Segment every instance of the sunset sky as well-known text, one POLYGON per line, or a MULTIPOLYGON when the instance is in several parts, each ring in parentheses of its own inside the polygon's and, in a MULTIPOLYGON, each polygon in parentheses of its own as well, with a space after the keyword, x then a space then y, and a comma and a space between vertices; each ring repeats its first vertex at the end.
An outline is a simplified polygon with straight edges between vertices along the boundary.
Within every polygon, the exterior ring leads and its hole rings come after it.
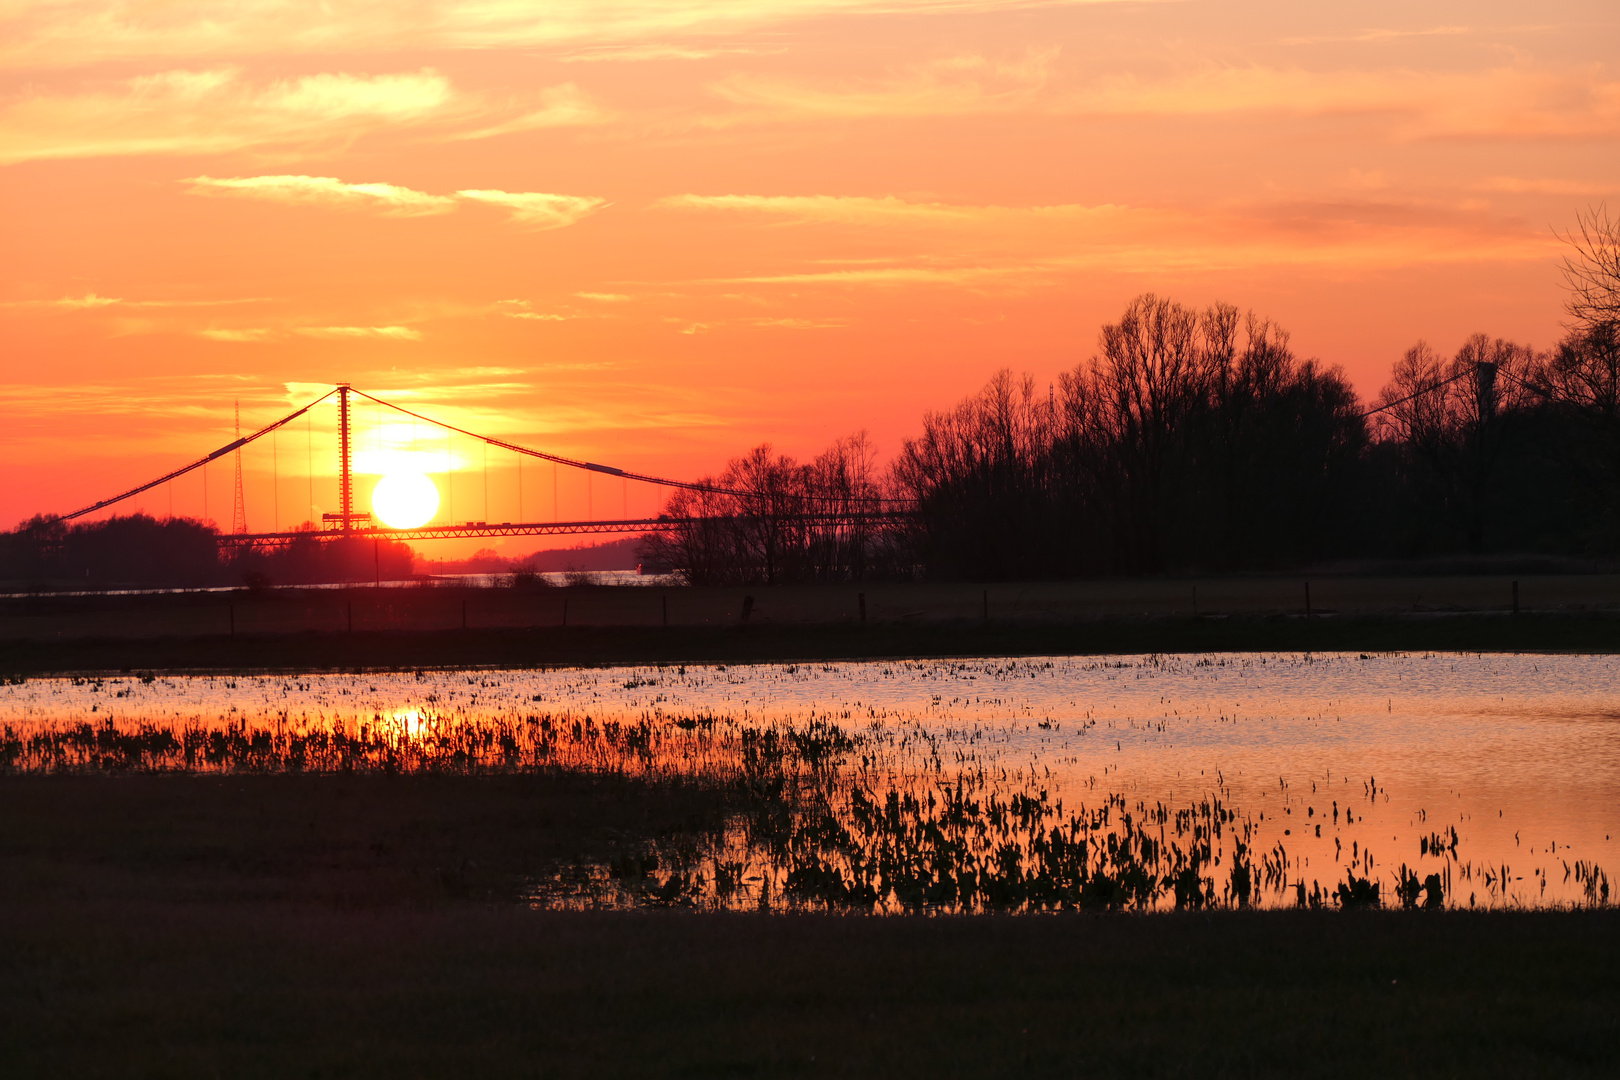
MULTIPOLYGON (((345 381, 476 431, 638 471, 695 478, 760 441, 805 458, 833 439, 866 428, 886 460, 929 410, 949 406, 1005 365, 1047 380, 1095 353, 1098 328, 1144 290, 1200 305, 1223 299, 1281 321, 1301 354, 1345 367, 1364 396, 1378 391, 1395 357, 1420 337, 1449 354, 1473 330, 1549 347, 1560 333, 1559 230, 1582 208, 1620 195, 1620 13, 1612 3, 1028 3, 963 0, 551 0, 541 3, 15 0, 0 6, 0 443, 7 465, 0 524, 78 507, 195 458, 230 439, 236 401, 247 431, 345 381)), ((249 526, 271 529, 332 508, 331 409, 247 453, 249 526)), ((513 461, 491 452, 486 510, 481 448, 402 425, 381 432, 381 453, 455 456, 454 518, 514 519, 518 513, 513 461)), ((585 478, 524 466, 524 517, 587 516, 585 478)), ((589 513, 650 515, 667 493, 596 479, 589 513)), ((142 499, 146 512, 203 514, 200 476, 142 499)), ((229 467, 210 467, 207 515, 229 525, 229 467)), ((373 412, 360 410, 360 449, 378 451, 373 412)))

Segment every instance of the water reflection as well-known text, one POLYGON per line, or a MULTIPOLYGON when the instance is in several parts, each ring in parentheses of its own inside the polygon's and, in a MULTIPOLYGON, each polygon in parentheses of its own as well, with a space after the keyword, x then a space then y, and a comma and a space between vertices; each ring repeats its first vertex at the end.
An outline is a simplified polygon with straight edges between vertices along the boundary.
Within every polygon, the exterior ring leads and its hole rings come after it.
POLYGON ((735 792, 735 814, 706 832, 630 841, 608 862, 560 868, 535 880, 531 900, 551 904, 811 905, 883 910, 960 910, 1323 904, 1388 903, 1533 906, 1607 902, 1620 778, 1620 666, 1613 657, 1352 655, 1306 657, 1234 655, 578 669, 546 671, 34 680, 0 688, 0 759, 8 769, 593 770, 724 785, 735 792))

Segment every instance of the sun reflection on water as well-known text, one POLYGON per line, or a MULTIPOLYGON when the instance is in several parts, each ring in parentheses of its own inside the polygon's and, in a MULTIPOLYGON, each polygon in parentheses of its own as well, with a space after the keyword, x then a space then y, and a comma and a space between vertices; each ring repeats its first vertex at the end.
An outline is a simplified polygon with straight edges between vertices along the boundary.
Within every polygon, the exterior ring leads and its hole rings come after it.
POLYGON ((1447 904, 1543 905, 1607 899, 1606 867, 1616 864, 1611 809, 1620 790, 1620 665, 1611 657, 1219 656, 1098 657, 339 675, 48 679, 0 688, 0 768, 44 771, 73 768, 515 770, 554 768, 707 779, 797 799, 796 824, 778 836, 740 819, 697 850, 627 853, 619 867, 579 867, 536 881, 535 900, 548 903, 697 902, 743 907, 789 895, 818 903, 894 908, 1066 905, 1106 878, 1131 905, 1320 902, 1347 879, 1378 883, 1386 899, 1438 879, 1447 904))

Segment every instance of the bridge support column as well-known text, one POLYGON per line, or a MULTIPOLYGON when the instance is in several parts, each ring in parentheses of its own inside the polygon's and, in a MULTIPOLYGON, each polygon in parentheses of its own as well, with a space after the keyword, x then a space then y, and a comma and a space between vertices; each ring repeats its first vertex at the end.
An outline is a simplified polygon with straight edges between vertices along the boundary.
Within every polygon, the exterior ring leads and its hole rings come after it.
POLYGON ((351 428, 350 419, 350 384, 341 382, 338 386, 339 402, 339 494, 341 521, 341 531, 345 534, 352 532, 353 516, 352 466, 351 428))

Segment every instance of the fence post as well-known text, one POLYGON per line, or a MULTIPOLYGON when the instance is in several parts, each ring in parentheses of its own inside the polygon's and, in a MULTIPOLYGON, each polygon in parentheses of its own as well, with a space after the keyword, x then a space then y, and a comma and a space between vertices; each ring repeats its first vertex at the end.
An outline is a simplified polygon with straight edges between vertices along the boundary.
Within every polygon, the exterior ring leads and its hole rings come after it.
POLYGON ((741 621, 746 623, 749 619, 754 605, 754 597, 751 595, 745 595, 742 606, 741 617, 741 621))
POLYGON ((565 596, 563 601, 561 626, 566 627, 568 624, 568 613, 569 599, 565 596))

